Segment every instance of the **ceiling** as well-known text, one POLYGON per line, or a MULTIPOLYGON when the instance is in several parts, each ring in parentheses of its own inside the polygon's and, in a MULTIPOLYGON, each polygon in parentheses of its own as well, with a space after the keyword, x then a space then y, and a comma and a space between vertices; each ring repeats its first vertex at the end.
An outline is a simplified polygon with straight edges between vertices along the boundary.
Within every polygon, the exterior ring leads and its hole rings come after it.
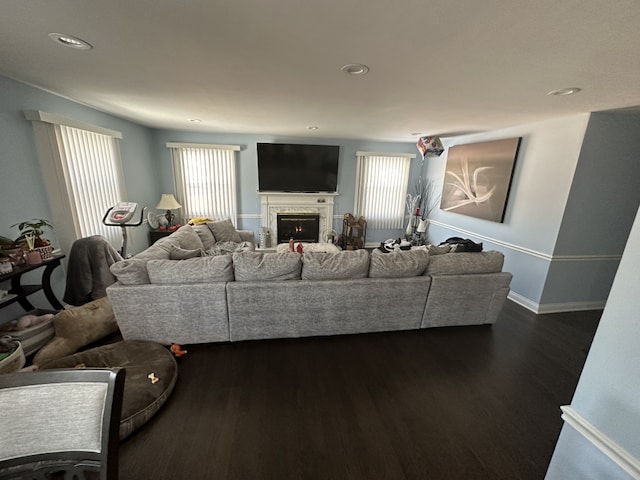
POLYGON ((416 142, 416 134, 455 135, 496 129, 579 113, 640 106, 640 2, 636 0, 480 0, 328 0, 315 2, 299 0, 121 0, 99 1, 63 0, 3 0, 0 9, 0 74, 152 128, 258 134, 275 138, 288 136, 416 142), (63 47, 47 38, 52 31, 82 38, 94 47, 86 52, 63 47), (346 75, 340 67, 354 63, 366 64, 371 72, 362 76, 346 75), (580 87, 582 92, 569 96, 548 96, 547 92, 568 87, 580 87))

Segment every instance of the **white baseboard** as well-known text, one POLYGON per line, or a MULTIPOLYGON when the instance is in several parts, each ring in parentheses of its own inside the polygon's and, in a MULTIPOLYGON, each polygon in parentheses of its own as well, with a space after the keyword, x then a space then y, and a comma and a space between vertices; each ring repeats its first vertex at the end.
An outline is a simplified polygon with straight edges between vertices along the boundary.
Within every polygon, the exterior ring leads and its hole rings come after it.
POLYGON ((635 479, 640 479, 640 460, 636 458, 580 415, 570 406, 562 406, 562 419, 584 437, 588 441, 602 452, 608 457, 618 466, 630 475, 635 479))
POLYGON ((509 299, 518 304, 537 314, 545 314, 578 311, 599 310, 604 309, 606 302, 602 301, 569 302, 549 304, 540 304, 534 301, 512 291, 508 295, 509 299))

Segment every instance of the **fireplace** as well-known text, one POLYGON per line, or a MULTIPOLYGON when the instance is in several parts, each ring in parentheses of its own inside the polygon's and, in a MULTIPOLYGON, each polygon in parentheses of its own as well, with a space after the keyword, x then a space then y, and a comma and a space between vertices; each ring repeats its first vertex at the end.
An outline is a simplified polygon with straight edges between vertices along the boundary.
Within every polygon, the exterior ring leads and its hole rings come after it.
POLYGON ((319 241, 320 214, 296 213, 288 213, 286 214, 277 214, 277 238, 278 244, 287 242, 292 238, 298 242, 302 242, 315 243, 319 241))
POLYGON ((281 192, 259 192, 261 199, 261 225, 269 232, 273 243, 287 243, 291 237, 291 232, 282 234, 279 230, 277 216, 286 214, 297 217, 304 215, 311 215, 319 217, 318 231, 313 236, 312 242, 323 241, 322 232, 327 232, 333 228, 333 211, 334 203, 337 193, 303 193, 281 192))

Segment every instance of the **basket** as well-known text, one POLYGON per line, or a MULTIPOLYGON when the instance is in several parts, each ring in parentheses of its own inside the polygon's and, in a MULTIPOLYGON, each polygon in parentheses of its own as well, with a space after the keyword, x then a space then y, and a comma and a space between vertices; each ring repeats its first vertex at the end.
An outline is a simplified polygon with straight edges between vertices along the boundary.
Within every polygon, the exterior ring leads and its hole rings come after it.
POLYGON ((10 340, 10 342, 17 346, 14 352, 7 357, 0 361, 0 374, 16 372, 25 366, 26 360, 22 346, 20 342, 15 340, 10 340))
POLYGON ((35 250, 39 252, 42 259, 44 260, 48 260, 52 258, 53 258, 53 250, 54 250, 52 246, 45 246, 41 247, 36 247, 35 250))

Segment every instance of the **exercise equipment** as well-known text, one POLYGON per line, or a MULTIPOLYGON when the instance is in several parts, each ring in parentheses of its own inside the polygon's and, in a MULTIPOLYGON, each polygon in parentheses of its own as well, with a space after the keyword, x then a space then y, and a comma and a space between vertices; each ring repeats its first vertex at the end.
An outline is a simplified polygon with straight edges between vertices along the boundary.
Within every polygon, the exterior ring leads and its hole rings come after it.
POLYGON ((126 227, 136 227, 142 225, 144 214, 146 207, 140 208, 140 216, 138 222, 130 222, 135 218, 135 213, 138 208, 138 204, 134 202, 120 202, 114 206, 110 207, 105 214, 102 221, 105 226, 119 226, 122 232, 123 240, 121 248, 119 252, 122 258, 126 258, 127 235, 127 231, 126 227))

